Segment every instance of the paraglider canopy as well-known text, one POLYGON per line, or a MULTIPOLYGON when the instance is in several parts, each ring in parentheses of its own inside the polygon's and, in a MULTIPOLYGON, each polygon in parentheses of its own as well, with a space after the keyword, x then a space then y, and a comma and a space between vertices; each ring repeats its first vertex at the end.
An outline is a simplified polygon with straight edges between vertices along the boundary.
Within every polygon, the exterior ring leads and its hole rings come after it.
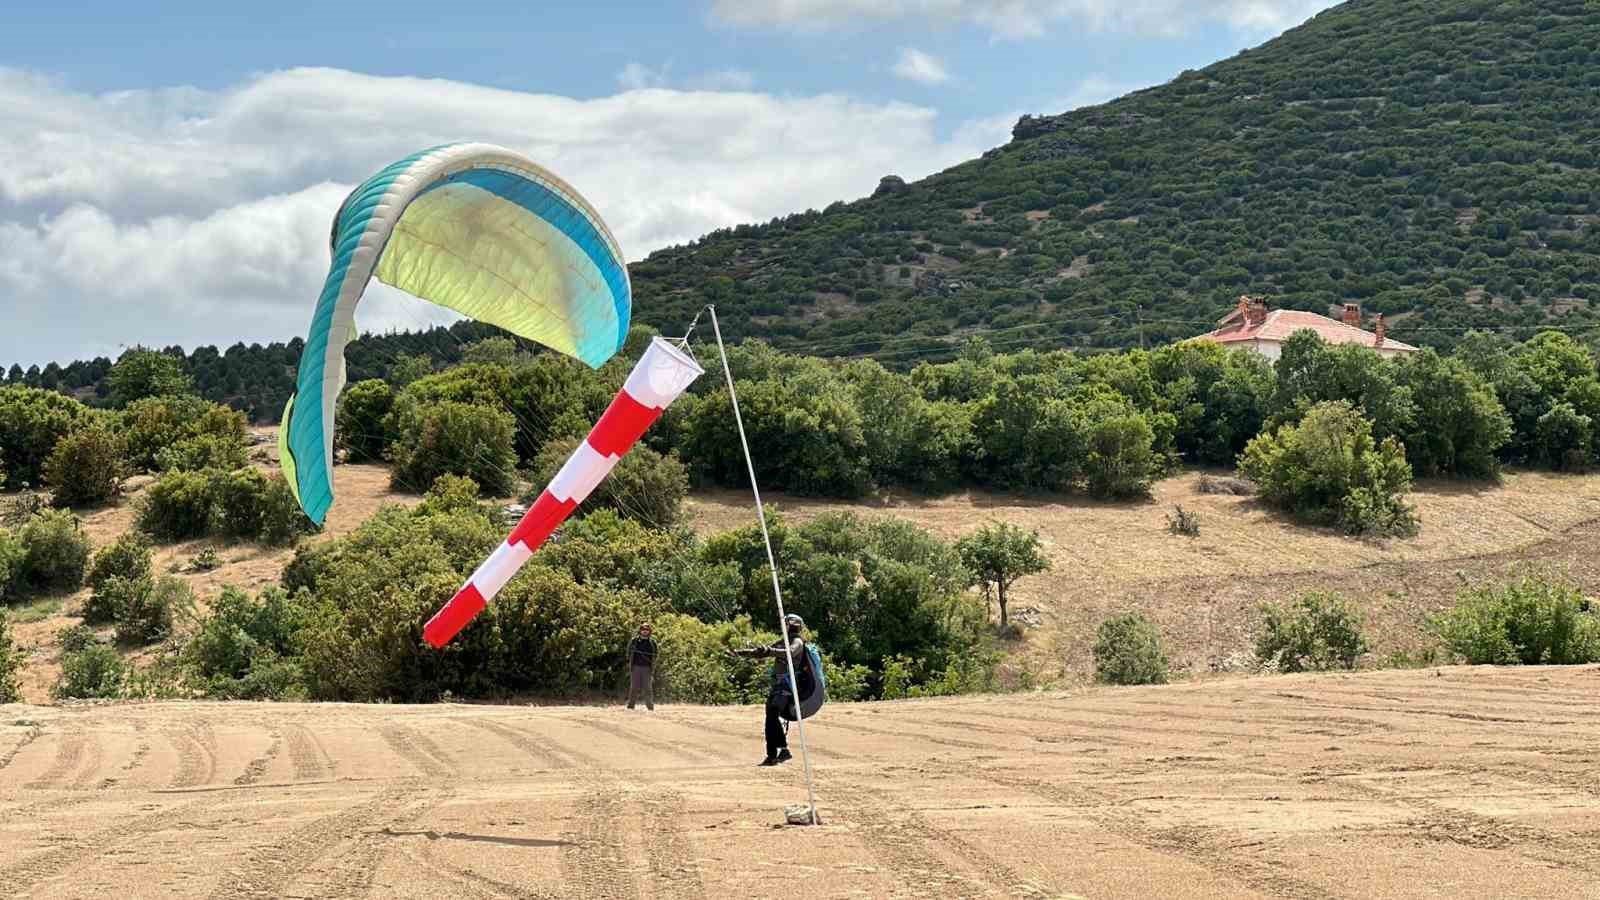
POLYGON ((351 191, 335 216, 330 237, 331 267, 313 314, 298 372, 296 396, 290 397, 279 432, 280 458, 287 480, 308 517, 320 524, 333 500, 331 473, 336 400, 345 383, 344 348, 354 336, 354 313, 372 277, 416 296, 542 344, 598 368, 624 346, 631 314, 631 287, 622 251, 597 213, 572 187, 519 153, 488 144, 466 143, 427 149, 388 166, 351 191))

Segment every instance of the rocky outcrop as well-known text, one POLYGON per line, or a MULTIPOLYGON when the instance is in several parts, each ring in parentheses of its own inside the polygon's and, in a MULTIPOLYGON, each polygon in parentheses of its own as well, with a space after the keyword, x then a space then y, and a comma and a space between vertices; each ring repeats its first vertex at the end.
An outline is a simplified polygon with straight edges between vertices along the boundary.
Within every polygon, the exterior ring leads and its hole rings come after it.
POLYGON ((882 178, 873 194, 874 197, 905 192, 909 188, 904 179, 896 175, 887 175, 882 178))

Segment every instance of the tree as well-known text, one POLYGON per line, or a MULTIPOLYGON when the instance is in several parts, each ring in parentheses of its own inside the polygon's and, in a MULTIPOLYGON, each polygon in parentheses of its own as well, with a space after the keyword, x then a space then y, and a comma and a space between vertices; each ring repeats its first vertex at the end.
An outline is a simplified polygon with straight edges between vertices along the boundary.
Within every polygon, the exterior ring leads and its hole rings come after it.
POLYGON ((401 490, 424 491, 441 475, 450 474, 472 478, 489 496, 502 497, 511 494, 517 459, 514 451, 515 421, 510 414, 500 409, 453 401, 424 404, 406 398, 397 408, 397 438, 391 454, 395 464, 390 478, 394 487, 401 490))
POLYGON ((992 584, 999 607, 1001 628, 1008 627, 1008 589, 1021 577, 1047 571, 1051 565, 1041 552, 1041 543, 1037 531, 1027 531, 1015 525, 997 522, 983 527, 977 532, 958 541, 956 546, 962 561, 988 595, 992 584))
POLYGON ((58 442, 44 466, 45 481, 53 488, 54 501, 57 506, 80 506, 104 503, 113 499, 119 494, 124 471, 122 442, 109 428, 97 423, 72 433, 58 442))
POLYGON ((1511 439, 1512 422, 1491 386, 1459 360, 1442 358, 1433 349, 1425 349, 1405 361, 1398 369, 1398 377, 1420 401, 1413 424, 1403 435, 1409 461, 1417 474, 1425 476, 1444 475, 1474 478, 1492 478, 1498 470, 1496 453, 1511 439))
MULTIPOLYGON (((647 527, 664 528, 677 523, 688 486, 687 471, 674 455, 664 456, 645 446, 635 446, 624 455, 588 497, 581 508, 581 513, 603 508, 615 509, 622 517, 636 519, 647 527)), ((530 473, 532 480, 531 493, 523 499, 531 503, 581 443, 581 439, 567 438, 551 441, 538 456, 530 473)))
POLYGON ((1332 401, 1312 406, 1299 425, 1286 425, 1252 440, 1240 460, 1241 473, 1258 483, 1262 499, 1314 523, 1336 525, 1349 533, 1400 535, 1415 533, 1415 511, 1403 501, 1413 482, 1403 445, 1388 437, 1380 444, 1373 440, 1371 424, 1346 401, 1332 401))
POLYGON ((57 393, 19 386, 0 387, 0 471, 7 479, 6 486, 14 488, 24 484, 37 485, 40 481, 43 467, 59 441, 89 421, 90 411, 80 403, 57 393))
POLYGON ((433 373, 434 367, 432 359, 428 356, 408 354, 400 354, 389 369, 388 381, 397 388, 402 388, 433 373))
POLYGON ((109 377, 111 403, 118 408, 124 408, 135 401, 149 397, 179 396, 193 393, 193 383, 180 360, 164 353, 136 347, 124 353, 112 368, 109 377))
POLYGON ((392 439, 387 420, 394 403, 394 394, 390 386, 382 380, 370 379, 352 385, 341 399, 336 424, 338 446, 346 450, 348 463, 369 463, 382 461, 384 452, 392 439))

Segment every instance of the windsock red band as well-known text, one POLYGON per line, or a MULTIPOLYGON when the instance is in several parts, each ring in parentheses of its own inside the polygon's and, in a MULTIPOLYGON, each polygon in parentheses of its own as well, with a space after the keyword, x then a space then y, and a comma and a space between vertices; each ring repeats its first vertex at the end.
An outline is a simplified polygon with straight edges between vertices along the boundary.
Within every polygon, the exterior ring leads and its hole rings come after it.
POLYGON ((442 648, 486 606, 486 601, 473 584, 469 583, 429 620, 424 629, 424 639, 436 649, 442 648))

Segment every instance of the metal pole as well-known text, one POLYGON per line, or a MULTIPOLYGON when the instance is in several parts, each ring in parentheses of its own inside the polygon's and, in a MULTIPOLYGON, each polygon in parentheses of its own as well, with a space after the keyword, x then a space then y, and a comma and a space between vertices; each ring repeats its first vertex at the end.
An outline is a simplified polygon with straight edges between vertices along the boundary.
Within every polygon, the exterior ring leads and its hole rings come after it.
MULTIPOLYGON (((780 634, 787 648, 788 642, 787 627, 778 574, 753 463, 745 433, 729 365, 714 305, 708 305, 729 392, 738 431, 747 465, 770 569, 779 618, 780 634)), ((803 722, 798 716, 800 700, 792 655, 786 652, 787 668, 796 715, 795 724, 798 730, 808 796, 808 806, 812 824, 816 825, 816 805, 803 722)))

